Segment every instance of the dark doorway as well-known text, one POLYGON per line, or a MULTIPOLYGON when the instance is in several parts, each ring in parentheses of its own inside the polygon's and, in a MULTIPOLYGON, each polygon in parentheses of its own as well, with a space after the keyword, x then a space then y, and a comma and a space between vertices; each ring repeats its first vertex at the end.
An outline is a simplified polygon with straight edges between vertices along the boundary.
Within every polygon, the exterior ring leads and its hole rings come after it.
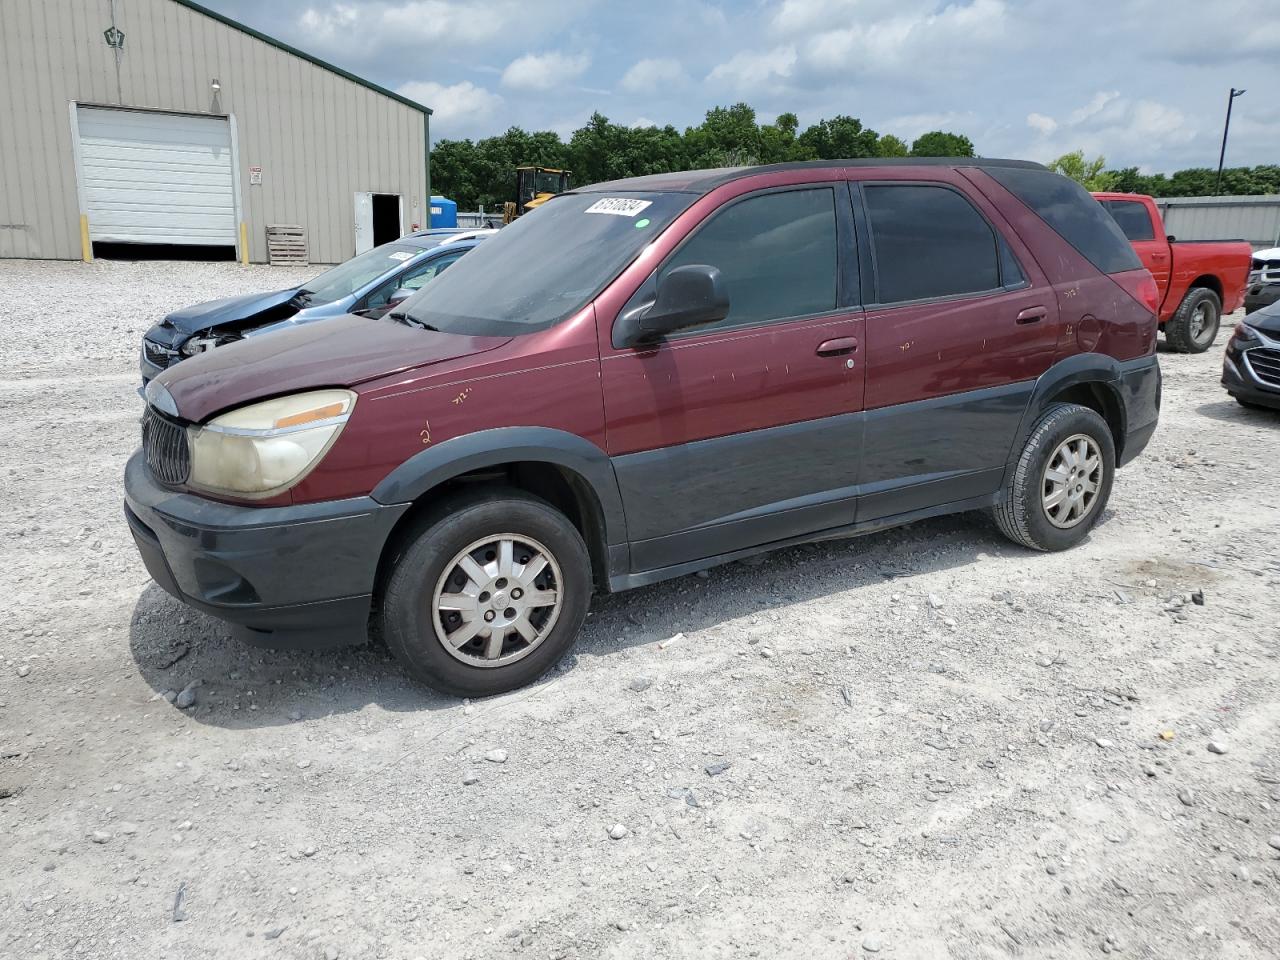
POLYGON ((400 227, 400 195, 374 194, 372 198, 373 242, 375 247, 396 240, 401 236, 400 227))
POLYGON ((160 244, 96 241, 92 246, 94 257, 98 259, 136 261, 164 260, 171 261, 233 261, 237 258, 235 246, 172 244, 160 244))

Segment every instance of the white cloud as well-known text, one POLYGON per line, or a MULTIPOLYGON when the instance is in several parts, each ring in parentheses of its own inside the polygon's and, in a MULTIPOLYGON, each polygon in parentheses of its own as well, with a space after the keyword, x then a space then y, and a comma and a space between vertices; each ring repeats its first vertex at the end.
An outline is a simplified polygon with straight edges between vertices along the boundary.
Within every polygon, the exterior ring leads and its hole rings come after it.
POLYGON ((646 117, 639 117, 630 124, 631 129, 636 129, 653 128, 659 125, 646 117))
POLYGON ((364 4, 358 7, 346 2, 307 7, 298 20, 310 42, 327 48, 345 50, 352 46, 381 42, 479 43, 501 36, 521 15, 521 4, 508 0, 500 0, 486 9, 484 16, 477 16, 471 4, 449 0, 408 0, 408 2, 385 2, 364 4))
POLYGON ((1089 102, 1073 111, 1069 116, 1068 124, 1077 125, 1096 117, 1103 116, 1110 106, 1112 117, 1116 109, 1123 109, 1123 104, 1118 91, 1098 91, 1089 102))
POLYGON ((1027 125, 1034 129, 1043 135, 1050 135, 1057 129, 1058 125, 1057 121, 1052 117, 1036 112, 1032 112, 1027 115, 1026 120, 1027 125))
POLYGON ((584 73, 590 65, 591 59, 587 54, 573 55, 557 52, 544 54, 527 54, 512 61, 502 73, 502 83, 512 88, 545 91, 573 81, 584 73))
POLYGON ((777 80, 790 77, 798 59, 795 46, 785 45, 765 51, 743 51, 712 69, 707 78, 708 82, 721 84, 737 91, 749 91, 769 85, 777 80))
POLYGON ((648 58, 636 62, 625 74, 619 83, 623 90, 634 93, 648 93, 663 87, 670 87, 681 83, 686 79, 684 69, 679 61, 671 58, 648 58))
MULTIPOLYGON (((803 63, 819 71, 863 74, 867 72, 907 68, 918 72, 923 64, 936 71, 942 64, 963 65, 967 74, 972 74, 975 52, 996 43, 1005 35, 1009 18, 1004 0, 974 0, 968 4, 953 4, 935 13, 909 7, 901 12, 881 17, 853 16, 844 18, 841 25, 832 24, 809 35, 801 47, 803 63)), ((797 13, 793 22, 817 22, 812 13, 806 20, 797 13)))
POLYGON ((448 86, 432 81, 412 81, 399 86, 397 92, 410 99, 429 107, 433 110, 432 124, 449 124, 455 121, 464 121, 469 124, 484 120, 493 115, 503 102, 503 97, 467 81, 448 86))
POLYGON ((1044 114, 1032 113, 1027 116, 1027 124, 1038 133, 1037 142, 1029 149, 1036 159, 1049 160, 1072 150, 1080 149, 1090 156, 1102 154, 1114 165, 1133 165, 1127 158, 1150 153, 1170 152, 1193 141, 1197 136, 1197 130, 1182 111, 1173 106, 1149 99, 1131 99, 1115 91, 1098 91, 1085 103, 1069 112, 1066 119, 1060 122, 1044 114))

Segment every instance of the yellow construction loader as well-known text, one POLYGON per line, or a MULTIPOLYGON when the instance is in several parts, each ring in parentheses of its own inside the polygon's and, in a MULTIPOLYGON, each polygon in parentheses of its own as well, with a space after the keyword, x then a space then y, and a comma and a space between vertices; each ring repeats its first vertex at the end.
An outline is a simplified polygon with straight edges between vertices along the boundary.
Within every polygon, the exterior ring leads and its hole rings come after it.
POLYGON ((569 189, 570 171, 538 166, 521 166, 516 168, 516 179, 515 202, 508 201, 504 204, 503 215, 503 223, 508 224, 526 212, 539 206, 555 195, 569 189))

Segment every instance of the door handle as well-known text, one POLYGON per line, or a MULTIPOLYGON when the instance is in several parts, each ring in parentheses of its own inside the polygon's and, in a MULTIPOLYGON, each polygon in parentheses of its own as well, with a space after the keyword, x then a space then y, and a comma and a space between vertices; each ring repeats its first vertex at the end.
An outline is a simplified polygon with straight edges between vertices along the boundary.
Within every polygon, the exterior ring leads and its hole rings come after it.
POLYGON ((1026 308, 1017 314, 1016 321, 1019 324, 1028 324, 1037 322, 1047 316, 1047 308, 1040 306, 1026 308))
POLYGON ((860 342, 854 337, 843 337, 828 340, 819 344, 815 351, 818 356, 834 356, 846 354, 856 351, 860 342))

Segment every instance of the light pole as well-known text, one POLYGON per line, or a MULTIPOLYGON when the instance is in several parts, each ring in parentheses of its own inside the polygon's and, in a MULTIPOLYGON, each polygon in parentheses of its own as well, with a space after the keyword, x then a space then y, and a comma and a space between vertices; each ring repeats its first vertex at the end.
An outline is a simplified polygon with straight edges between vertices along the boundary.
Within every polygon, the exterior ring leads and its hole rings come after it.
POLYGON ((1215 183, 1214 192, 1216 196, 1219 191, 1231 115, 1232 105, 1235 98, 1244 94, 1246 90, 1242 89, 1236 90, 1233 86, 1230 90, 1219 161, 1215 183))

